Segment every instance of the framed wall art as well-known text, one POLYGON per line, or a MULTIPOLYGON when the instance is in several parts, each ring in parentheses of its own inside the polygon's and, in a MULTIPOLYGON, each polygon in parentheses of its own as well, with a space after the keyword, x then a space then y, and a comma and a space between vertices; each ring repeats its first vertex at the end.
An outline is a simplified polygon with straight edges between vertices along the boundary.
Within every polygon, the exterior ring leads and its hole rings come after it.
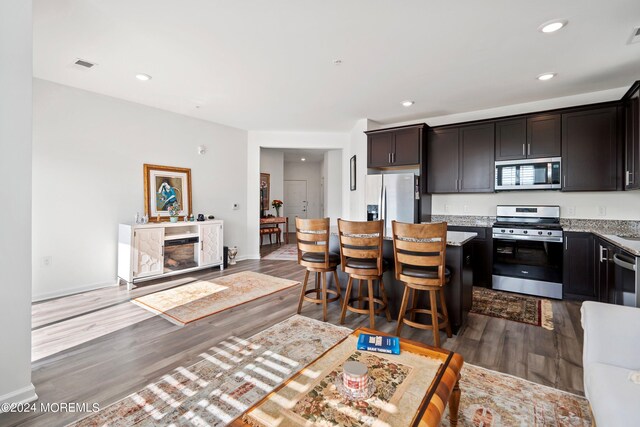
POLYGON ((192 212, 191 186, 191 170, 187 168, 182 168, 158 165, 144 164, 144 183, 145 205, 145 214, 149 216, 150 221, 168 221, 170 217, 169 208, 177 203, 179 207, 178 216, 183 218, 192 212))
POLYGON ((350 162, 350 190, 355 192, 356 188, 356 157, 355 155, 351 157, 350 162))
POLYGON ((260 173, 260 193, 261 211, 265 211, 270 209, 269 203, 270 203, 270 173, 260 173))

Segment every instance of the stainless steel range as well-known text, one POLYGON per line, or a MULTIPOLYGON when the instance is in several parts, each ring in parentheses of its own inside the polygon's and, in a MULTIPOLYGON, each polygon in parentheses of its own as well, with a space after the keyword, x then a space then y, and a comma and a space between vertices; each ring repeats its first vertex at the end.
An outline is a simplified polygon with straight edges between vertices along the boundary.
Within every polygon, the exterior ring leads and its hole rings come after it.
POLYGON ((560 206, 529 206, 501 205, 497 207, 496 221, 493 225, 493 289, 502 290, 561 299, 562 293, 563 232, 560 223, 560 206))

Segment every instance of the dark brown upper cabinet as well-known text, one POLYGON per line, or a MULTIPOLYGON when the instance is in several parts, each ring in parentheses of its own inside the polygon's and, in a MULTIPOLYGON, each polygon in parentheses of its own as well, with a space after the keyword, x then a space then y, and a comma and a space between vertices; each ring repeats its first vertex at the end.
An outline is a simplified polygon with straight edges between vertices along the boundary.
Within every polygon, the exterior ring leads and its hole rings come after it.
POLYGON ((495 140, 495 160, 511 160, 531 158, 557 157, 561 156, 561 116, 557 114, 544 114, 521 118, 496 121, 495 140))
POLYGON ((430 132, 427 141, 427 193, 483 192, 494 192, 494 123, 485 123, 476 125, 439 129, 430 132))
POLYGON ((622 165, 621 146, 618 115, 620 107, 616 106, 611 106, 583 110, 562 114, 562 191, 613 191, 622 189, 622 165))
POLYGON ((454 193, 459 191, 459 128, 446 128, 433 130, 428 133, 427 144, 427 193, 454 193))
POLYGON ((629 190, 640 189, 640 80, 635 82, 623 98, 624 105, 625 133, 625 152, 624 189, 629 190))
POLYGON ((418 166, 421 162, 421 155, 423 143, 425 124, 401 127, 388 129, 384 129, 366 132, 368 141, 368 153, 367 166, 370 168, 377 168, 411 166, 418 166))

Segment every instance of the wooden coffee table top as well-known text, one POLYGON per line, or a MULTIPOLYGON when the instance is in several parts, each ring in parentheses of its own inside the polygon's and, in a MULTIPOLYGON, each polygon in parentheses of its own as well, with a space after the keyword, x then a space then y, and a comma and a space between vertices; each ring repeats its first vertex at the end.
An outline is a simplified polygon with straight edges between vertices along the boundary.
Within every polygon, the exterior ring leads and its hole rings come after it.
MULTIPOLYGON (((457 425, 457 416, 460 393, 458 382, 463 362, 462 356, 447 350, 435 348, 408 339, 400 338, 401 352, 408 352, 434 359, 441 363, 422 400, 415 415, 409 425, 414 426, 439 426, 447 404, 449 404, 450 417, 452 426, 457 425)), ((246 412, 250 412, 264 404, 303 374, 301 370, 254 405, 246 412)), ((365 328, 359 328, 348 337, 358 337, 361 332, 376 335, 388 335, 378 331, 365 328)), ((317 362, 345 340, 342 340, 317 358, 311 365, 317 362)), ((241 417, 232 422, 232 426, 248 426, 241 417)))

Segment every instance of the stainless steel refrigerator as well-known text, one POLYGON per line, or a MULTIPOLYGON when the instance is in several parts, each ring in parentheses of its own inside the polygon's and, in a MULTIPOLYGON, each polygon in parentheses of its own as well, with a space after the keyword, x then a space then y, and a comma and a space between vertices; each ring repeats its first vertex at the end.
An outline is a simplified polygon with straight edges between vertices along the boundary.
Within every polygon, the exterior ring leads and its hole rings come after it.
POLYGON ((400 222, 417 223, 419 218, 419 202, 420 198, 418 177, 412 173, 402 173, 400 174, 379 174, 366 176, 366 192, 367 220, 374 220, 383 219, 385 222, 385 233, 388 237, 392 234, 391 229, 391 221, 395 220, 400 222))

